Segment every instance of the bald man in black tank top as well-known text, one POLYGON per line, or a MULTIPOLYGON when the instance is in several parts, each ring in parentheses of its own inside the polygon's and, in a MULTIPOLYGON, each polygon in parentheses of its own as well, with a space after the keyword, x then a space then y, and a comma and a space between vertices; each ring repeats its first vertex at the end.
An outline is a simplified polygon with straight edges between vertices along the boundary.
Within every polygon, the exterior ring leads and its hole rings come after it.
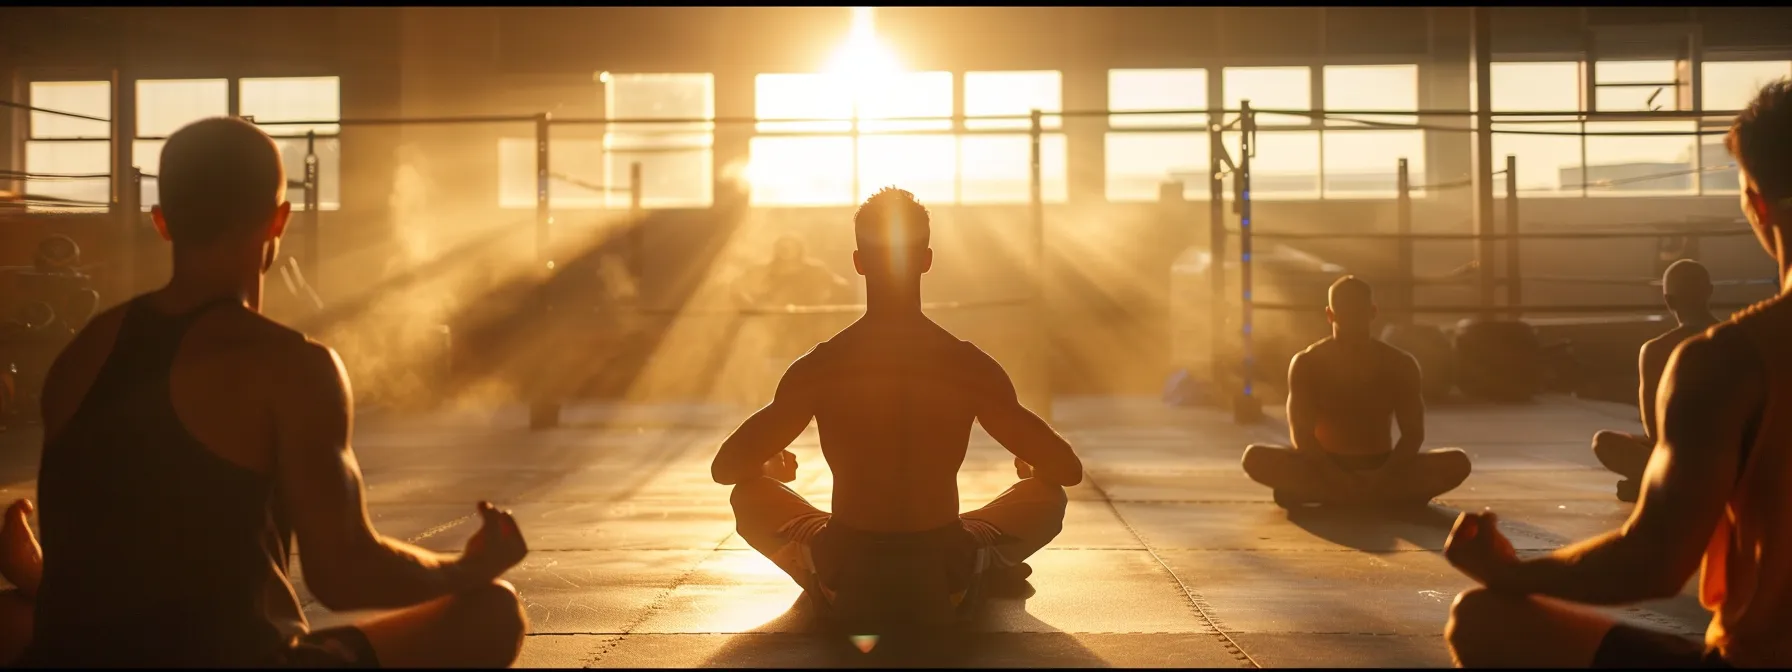
POLYGON ((1287 418, 1294 447, 1254 445, 1247 448, 1241 461, 1248 477, 1275 490, 1276 501, 1286 506, 1312 504, 1422 504, 1460 485, 1470 473, 1470 462, 1463 450, 1451 449, 1420 452, 1424 437, 1424 407, 1419 366, 1412 356, 1373 337, 1370 330, 1376 311, 1369 284, 1353 276, 1340 279, 1331 286, 1327 312, 1334 334, 1296 355, 1290 363, 1287 418), (1400 441, 1393 441, 1389 421, 1398 422, 1400 441))
POLYGON ((290 209, 279 150, 268 136, 242 119, 214 118, 187 125, 168 139, 160 159, 160 199, 152 219, 173 246, 173 276, 167 286, 103 313, 80 332, 51 368, 43 393, 45 441, 38 482, 41 547, 25 523, 34 506, 23 499, 8 510, 0 534, 0 570, 18 587, 0 597, 0 655, 28 666, 252 667, 505 666, 517 656, 526 624, 515 589, 497 578, 526 554, 526 547, 511 515, 480 502, 481 527, 460 557, 443 556, 382 536, 369 526, 360 472, 348 442, 354 409, 341 364, 332 350, 259 314, 263 275, 275 259, 290 209), (321 604, 335 610, 387 610, 349 627, 311 631, 288 575, 295 537, 302 549, 306 582, 321 604))
POLYGON ((731 498, 740 535, 796 579, 821 606, 845 622, 941 626, 968 612, 979 587, 1018 584, 1030 571, 1023 561, 1059 534, 1067 507, 1066 487, 1080 483, 1083 467, 1067 442, 1019 402, 1010 378, 993 358, 932 322, 920 311, 920 278, 931 266, 928 213, 907 191, 884 189, 866 202, 855 217, 858 245, 854 267, 867 279, 867 311, 861 319, 789 366, 770 404, 749 418, 723 443, 712 467, 716 482, 735 486, 731 498), (1016 457, 1018 482, 989 505, 961 515, 956 481, 974 420, 1016 457), (818 424, 822 451, 834 476, 833 513, 821 511, 783 484, 794 481, 797 465, 787 447, 813 420, 818 424))

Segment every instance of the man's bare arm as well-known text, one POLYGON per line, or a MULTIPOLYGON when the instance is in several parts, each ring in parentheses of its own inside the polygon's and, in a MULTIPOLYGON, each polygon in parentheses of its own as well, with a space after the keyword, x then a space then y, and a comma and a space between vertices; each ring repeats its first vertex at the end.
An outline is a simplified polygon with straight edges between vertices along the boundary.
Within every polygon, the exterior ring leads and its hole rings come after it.
POLYGON ((1323 451, 1316 434, 1317 419, 1314 415, 1312 404, 1312 380, 1311 363, 1306 361, 1307 354, 1298 354, 1291 359, 1288 374, 1288 394, 1286 402, 1286 411, 1291 441, 1295 450, 1303 453, 1318 454, 1323 451))
POLYGON ((1419 452, 1425 439, 1425 407, 1423 395, 1422 372, 1416 360, 1409 355, 1400 358, 1401 374, 1397 379, 1400 386, 1395 406, 1395 418, 1401 435, 1393 449, 1393 456, 1397 458, 1414 456, 1419 452))
POLYGON ((319 601, 332 610, 387 609, 417 604, 470 587, 475 578, 461 571, 453 559, 382 536, 372 528, 365 507, 362 476, 348 440, 352 430, 352 396, 340 361, 330 349, 307 342, 285 363, 274 405, 277 482, 293 521, 307 584, 319 601))
POLYGON ((814 416, 813 382, 809 373, 812 355, 806 355, 792 364, 781 379, 772 402, 754 413, 725 440, 712 464, 712 477, 718 484, 733 485, 761 475, 763 464, 784 450, 807 428, 814 416))
POLYGON ((1069 443, 1044 420, 1020 403, 1012 380, 998 362, 983 353, 982 375, 987 378, 978 388, 985 391, 983 398, 978 400, 977 420, 989 435, 1010 452, 1032 466, 1034 477, 1051 484, 1067 487, 1078 485, 1083 477, 1082 464, 1069 443))
POLYGON ((1504 581, 1489 583, 1495 589, 1542 595, 1588 604, 1622 604, 1677 595, 1697 569, 1735 483, 1745 425, 1757 414, 1765 392, 1757 357, 1734 331, 1686 340, 1673 354, 1667 369, 1658 410, 1662 436, 1645 472, 1642 495, 1629 520, 1618 530, 1570 546, 1543 557, 1519 563, 1504 581))

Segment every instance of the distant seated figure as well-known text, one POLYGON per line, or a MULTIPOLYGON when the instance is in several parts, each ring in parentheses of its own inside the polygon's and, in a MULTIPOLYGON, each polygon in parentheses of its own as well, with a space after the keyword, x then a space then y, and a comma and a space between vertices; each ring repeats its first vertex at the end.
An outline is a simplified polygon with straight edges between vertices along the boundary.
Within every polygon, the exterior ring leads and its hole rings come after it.
POLYGON ((1308 504, 1364 504, 1421 505, 1459 486, 1471 473, 1468 455, 1457 448, 1420 452, 1424 437, 1424 406, 1419 365, 1411 355, 1372 337, 1370 327, 1377 313, 1369 284, 1353 276, 1345 276, 1331 285, 1327 315, 1334 333, 1295 356, 1290 363, 1287 414, 1293 446, 1251 445, 1244 451, 1243 468, 1251 479, 1274 489, 1277 503, 1287 507, 1308 504), (1399 424, 1400 436, 1397 444, 1390 434, 1390 418, 1399 424))
POLYGON ((1617 496, 1622 501, 1635 502, 1639 494, 1642 475, 1651 456, 1656 439, 1656 398, 1661 378, 1674 351, 1687 338, 1703 333, 1718 322, 1711 312, 1709 303, 1714 289, 1708 270, 1696 260, 1682 259, 1667 267, 1662 279, 1664 301, 1677 322, 1676 327, 1644 344, 1639 351, 1639 404, 1645 436, 1610 430, 1598 431, 1593 438, 1593 452, 1604 466, 1622 477, 1617 486, 1617 496))
POLYGON ((1082 481, 1082 465, 1069 444, 1042 419, 1021 404, 1011 380, 998 362, 973 344, 957 338, 922 313, 919 284, 931 264, 929 213, 907 192, 890 187, 868 199, 855 216, 858 249, 853 255, 855 268, 864 276, 868 302, 863 317, 789 365, 770 404, 756 412, 726 439, 711 465, 717 483, 733 486, 731 501, 740 537, 792 576, 835 626, 856 626, 850 634, 886 634, 873 626, 904 628, 947 626, 971 612, 983 590, 1021 589, 1031 569, 1024 561, 1059 535, 1067 509, 1067 488, 1082 481), (983 507, 963 513, 957 484, 974 422, 1016 456, 1016 483, 983 507), (833 473, 832 512, 820 510, 786 485, 796 478, 797 463, 787 448, 813 421, 818 425, 821 451, 833 473))

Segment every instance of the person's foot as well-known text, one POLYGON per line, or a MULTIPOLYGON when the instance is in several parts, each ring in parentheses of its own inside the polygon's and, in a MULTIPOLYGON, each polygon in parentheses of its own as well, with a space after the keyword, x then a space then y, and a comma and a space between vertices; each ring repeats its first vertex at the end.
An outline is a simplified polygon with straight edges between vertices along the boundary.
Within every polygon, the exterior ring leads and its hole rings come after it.
POLYGON ((0 524, 0 575, 15 585, 26 598, 33 598, 41 582, 43 565, 41 548, 28 522, 28 516, 34 512, 34 505, 29 499, 18 499, 5 512, 4 522, 0 524))
POLYGON ((1616 492, 1617 498, 1621 501, 1631 503, 1637 502, 1640 496, 1640 482, 1636 480, 1627 478, 1619 480, 1616 487, 1616 492))
POLYGON ((1276 505, 1285 509, 1294 509, 1305 508, 1317 505, 1319 501, 1297 497, 1283 491, 1277 490, 1273 492, 1273 499, 1276 505))
POLYGON ((986 588, 992 596, 1007 597, 1024 594, 1028 586, 1027 580, 1032 572, 1032 568, 1027 563, 1023 562, 1009 566, 996 565, 987 569, 984 579, 986 588))

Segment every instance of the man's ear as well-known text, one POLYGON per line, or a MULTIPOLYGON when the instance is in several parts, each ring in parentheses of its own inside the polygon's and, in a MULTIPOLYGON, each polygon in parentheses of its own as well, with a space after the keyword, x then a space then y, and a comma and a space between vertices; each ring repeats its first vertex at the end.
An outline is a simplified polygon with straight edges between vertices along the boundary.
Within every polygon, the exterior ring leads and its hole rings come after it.
POLYGON ((920 273, 924 274, 930 271, 934 258, 932 248, 924 248, 920 260, 920 273))
POLYGON ((853 265, 856 273, 862 276, 867 275, 862 264, 859 251, 855 250, 852 254, 853 265))
POLYGON ((291 206, 290 201, 283 201, 274 211, 270 225, 268 239, 277 239, 283 236, 285 228, 290 220, 291 206))
POLYGON ((153 225, 161 238, 165 241, 171 241, 171 237, 168 231, 165 217, 161 208, 159 205, 154 205, 151 211, 153 225))
POLYGON ((1325 309, 1325 313, 1328 321, 1328 323, 1335 323, 1336 321, 1335 313, 1331 307, 1327 306, 1325 309))

